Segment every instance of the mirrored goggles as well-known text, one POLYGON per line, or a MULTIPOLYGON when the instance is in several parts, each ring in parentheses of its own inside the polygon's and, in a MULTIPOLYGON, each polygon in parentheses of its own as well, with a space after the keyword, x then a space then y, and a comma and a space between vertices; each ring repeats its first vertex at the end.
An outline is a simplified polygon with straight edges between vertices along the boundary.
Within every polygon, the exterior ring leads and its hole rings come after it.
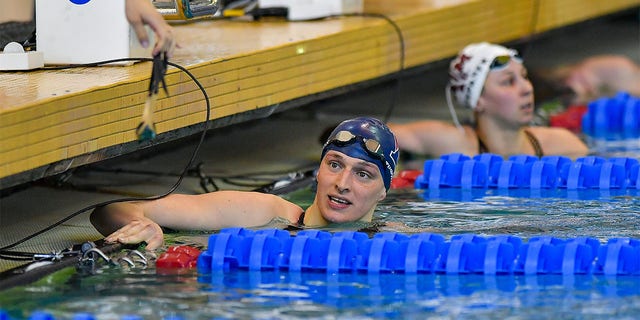
POLYGON ((500 70, 506 67, 511 60, 513 60, 519 63, 522 63, 522 58, 518 55, 504 55, 502 56, 498 56, 494 59, 489 67, 489 70, 500 70))
POLYGON ((332 144, 334 144, 340 147, 349 145, 353 143, 358 140, 367 152, 372 156, 381 160, 385 163, 387 162, 386 158, 384 155, 381 144, 378 141, 357 136, 352 133, 348 131, 342 131, 336 132, 336 134, 329 138, 325 146, 332 144))

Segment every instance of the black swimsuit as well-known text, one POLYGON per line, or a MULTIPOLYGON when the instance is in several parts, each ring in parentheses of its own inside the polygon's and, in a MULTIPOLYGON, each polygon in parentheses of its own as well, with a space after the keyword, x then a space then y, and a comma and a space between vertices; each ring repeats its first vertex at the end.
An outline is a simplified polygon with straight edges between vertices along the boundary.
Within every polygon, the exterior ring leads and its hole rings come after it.
POLYGON ((307 211, 303 211, 299 217, 298 221, 294 224, 291 224, 287 226, 284 230, 289 231, 299 231, 304 229, 304 220, 306 212, 307 211))
POLYGON ((307 211, 303 211, 301 215, 300 215, 298 220, 297 222, 297 226, 304 226, 304 220, 306 212, 307 211))
MULTIPOLYGON (((544 156, 544 153, 537 138, 532 134, 528 131, 526 130, 524 131, 534 150, 537 157, 541 157, 544 156)), ((486 146, 477 134, 479 146, 479 152, 480 154, 489 152, 488 148, 486 146)))
MULTIPOLYGON (((376 222, 372 222, 370 226, 365 227, 358 230, 357 231, 366 233, 370 236, 371 236, 376 233, 380 232, 380 227, 386 226, 385 225, 385 223, 376 222)), ((297 231, 304 230, 304 220, 306 212, 307 211, 303 211, 299 217, 299 218, 295 225, 291 225, 287 226, 284 230, 289 231, 297 231)))

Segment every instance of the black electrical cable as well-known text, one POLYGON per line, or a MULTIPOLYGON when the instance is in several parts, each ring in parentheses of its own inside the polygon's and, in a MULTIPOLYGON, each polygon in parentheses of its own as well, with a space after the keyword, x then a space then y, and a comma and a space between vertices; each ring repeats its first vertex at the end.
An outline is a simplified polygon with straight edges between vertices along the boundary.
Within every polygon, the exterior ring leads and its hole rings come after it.
MULTIPOLYGON (((384 123, 388 122, 396 106, 400 88, 400 84, 405 67, 405 40, 402 31, 396 22, 386 15, 378 13, 351 13, 347 14, 330 15, 313 19, 301 20, 295 20, 297 21, 313 21, 332 18, 349 17, 366 17, 381 18, 388 22, 394 29, 398 37, 400 48, 399 68, 397 76, 395 77, 396 85, 393 90, 390 105, 383 118, 384 123)), ((287 16, 281 12, 280 12, 276 16, 287 16)), ((228 20, 234 17, 226 17, 228 20)), ((265 8, 260 10, 266 10, 265 8)))
POLYGON ((389 16, 383 14, 377 13, 354 13, 352 14, 344 14, 338 16, 357 16, 368 17, 381 18, 387 21, 394 29, 398 37, 400 48, 399 69, 396 77, 395 78, 396 84, 392 93, 391 102, 389 107, 383 118, 383 123, 388 123, 389 120, 396 106, 400 90, 402 77, 405 67, 405 42, 404 37, 402 31, 396 22, 392 20, 389 16))
MULTIPOLYGON (((206 118, 203 124, 203 128, 200 139, 193 152, 187 164, 178 179, 170 189, 163 194, 150 197, 132 197, 116 199, 106 201, 88 206, 77 211, 49 226, 17 241, 13 243, 0 248, 0 257, 5 257, 9 258, 19 256, 24 253, 7 251, 9 249, 17 246, 37 236, 49 231, 67 221, 87 211, 114 203, 130 201, 143 201, 160 199, 167 196, 172 193, 178 188, 186 174, 193 164, 200 148, 204 141, 209 126, 211 107, 208 95, 205 89, 192 73, 185 68, 177 64, 171 62, 167 62, 168 65, 178 68, 190 77, 202 92, 205 99, 206 107, 206 118)), ((118 59, 107 60, 93 63, 41 68, 33 70, 58 70, 82 67, 96 67, 102 65, 123 62, 136 62, 153 61, 153 58, 122 58, 118 59)))
POLYGON ((34 253, 28 252, 6 251, 4 252, 0 252, 0 258, 5 259, 3 260, 24 261, 33 261, 34 259, 34 253))
MULTIPOLYGON (((166 193, 150 197, 130 197, 110 200, 88 206, 75 212, 53 224, 41 230, 19 240, 13 243, 0 248, 0 257, 11 258, 17 256, 24 256, 30 254, 22 252, 12 252, 7 250, 23 243, 42 234, 87 211, 114 203, 130 201, 142 201, 159 199, 167 196, 175 191, 179 186, 190 169, 201 146, 204 141, 209 125, 211 108, 209 99, 205 89, 192 73, 185 68, 177 64, 167 61, 168 65, 175 67, 186 73, 195 83, 204 95, 206 104, 206 117, 203 130, 198 143, 187 165, 180 175, 177 181, 166 193)), ((400 87, 400 79, 404 70, 405 56, 405 46, 404 37, 401 30, 395 21, 383 14, 371 13, 353 13, 326 17, 343 17, 356 16, 381 18, 387 21, 394 29, 398 36, 400 47, 400 54, 398 75, 396 78, 396 85, 392 94, 391 103, 383 119, 387 123, 396 105, 400 87)), ((102 65, 123 62, 136 62, 153 61, 153 58, 121 58, 85 64, 78 64, 54 67, 47 67, 32 70, 61 70, 82 67, 96 67, 102 65)))

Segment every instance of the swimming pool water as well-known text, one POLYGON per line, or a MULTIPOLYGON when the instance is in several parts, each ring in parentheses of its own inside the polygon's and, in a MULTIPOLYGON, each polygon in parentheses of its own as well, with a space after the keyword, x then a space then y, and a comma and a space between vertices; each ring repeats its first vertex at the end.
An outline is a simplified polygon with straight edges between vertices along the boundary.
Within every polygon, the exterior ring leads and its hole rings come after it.
MULTIPOLYGON (((96 275, 83 276, 71 270, 63 270, 37 283, 0 292, 0 307, 16 319, 26 318, 35 310, 45 310, 58 319, 71 319, 76 313, 89 312, 98 319, 121 319, 130 314, 146 319, 158 319, 176 317, 183 319, 404 319, 480 319, 493 318, 526 319, 550 318, 559 319, 633 319, 640 311, 640 276, 566 275, 548 275, 354 274, 311 272, 265 271, 259 272, 237 270, 206 275, 187 270, 179 274, 164 273, 152 267, 146 269, 114 267, 104 267, 96 275)), ((400 232, 430 232, 442 234, 447 238, 455 234, 470 233, 484 236, 506 234, 527 238, 539 235, 549 235, 561 238, 584 236, 595 237, 603 242, 614 237, 639 237, 640 221, 637 210, 640 199, 635 189, 619 190, 544 191, 483 189, 477 190, 440 189, 436 190, 395 190, 380 204, 375 220, 397 222, 386 228, 400 232)), ((178 234, 169 236, 172 243, 206 244, 208 234, 178 234)), ((298 202, 310 201, 313 191, 303 190, 289 195, 298 202)))
MULTIPOLYGON (((564 275, 550 274, 539 275, 425 274, 377 274, 235 270, 210 274, 198 274, 195 269, 184 269, 177 273, 169 273, 156 269, 152 262, 149 268, 104 265, 93 275, 83 275, 72 268, 62 270, 30 285, 0 291, 0 309, 12 319, 26 319, 40 309, 56 319, 69 319, 87 313, 96 319, 429 319, 636 319, 640 313, 640 275, 611 276, 587 274, 564 275)), ((508 234, 526 239, 542 235, 560 238, 593 237, 604 243, 608 239, 620 237, 640 238, 640 191, 634 188, 601 190, 531 189, 468 189, 392 190, 378 208, 374 218, 376 222, 389 222, 384 230, 405 233, 428 232, 442 234, 447 239, 456 234, 474 234, 485 236, 508 234)), ((636 141, 590 140, 589 145, 596 155, 607 157, 637 157, 640 153, 640 144, 636 141)), ((210 234, 195 233, 167 234, 167 244, 187 244, 204 248, 210 234)), ((312 203, 313 191, 306 189, 287 194, 289 199, 305 207, 312 203)))
POLYGON ((597 238, 602 241, 617 237, 640 237, 640 219, 638 219, 640 200, 639 191, 635 189, 617 190, 569 190, 483 189, 468 190, 452 189, 436 189, 434 190, 409 190, 398 196, 399 200, 392 198, 384 202, 379 209, 379 218, 387 220, 398 221, 420 230, 447 235, 470 233, 481 235, 509 234, 525 238, 543 235, 565 238, 588 236, 597 238))
POLYGON ((639 306, 638 277, 611 277, 579 276, 571 277, 555 275, 535 276, 425 275, 380 274, 376 275, 357 275, 306 273, 251 272, 243 271, 199 277, 195 274, 157 276, 153 270, 123 273, 112 271, 90 278, 69 279, 65 284, 49 285, 46 290, 39 286, 31 286, 13 291, 12 305, 3 307, 19 319, 26 318, 30 309, 47 310, 58 319, 71 319, 74 314, 89 312, 99 319, 120 319, 132 314, 148 319, 179 317, 184 319, 455 319, 461 318, 478 319, 505 317, 512 319, 535 319, 542 318, 565 319, 613 319, 636 318, 639 306))

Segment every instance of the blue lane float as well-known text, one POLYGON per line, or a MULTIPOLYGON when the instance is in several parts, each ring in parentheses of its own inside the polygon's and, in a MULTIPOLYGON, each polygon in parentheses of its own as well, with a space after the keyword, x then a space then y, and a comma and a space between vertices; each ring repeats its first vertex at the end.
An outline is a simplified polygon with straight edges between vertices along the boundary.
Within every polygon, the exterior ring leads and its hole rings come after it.
POLYGON ((612 97, 608 97, 600 98, 591 102, 587 106, 587 110, 582 119, 582 131, 589 136, 617 139, 635 138, 640 137, 640 98, 632 96, 625 92, 621 92, 612 97))
POLYGON ((548 156, 538 157, 527 155, 518 155, 512 156, 505 160, 499 155, 487 153, 477 155, 472 158, 462 154, 455 153, 442 156, 438 159, 432 159, 424 162, 423 173, 416 178, 414 185, 415 189, 452 188, 468 189, 479 188, 510 189, 564 189, 571 190, 594 189, 617 189, 636 188, 640 187, 639 176, 640 163, 636 158, 620 157, 606 158, 594 156, 588 156, 579 158, 574 161, 567 157, 559 156, 548 156))
POLYGON ((235 270, 346 273, 459 274, 506 275, 510 274, 533 275, 549 274, 568 275, 582 274, 607 275, 640 275, 640 240, 631 238, 613 238, 602 244, 595 238, 583 237, 563 239, 548 236, 534 237, 525 242, 521 238, 509 235, 484 237, 472 234, 453 235, 448 241, 442 235, 423 233, 409 235, 391 232, 379 233, 370 238, 365 233, 347 231, 332 233, 316 230, 305 230, 292 237, 288 232, 276 229, 270 229, 254 231, 242 228, 230 228, 210 236, 207 250, 198 257, 197 267, 199 273, 223 272, 235 270))
MULTIPOLYGON (((295 235, 279 229, 252 230, 243 228, 229 228, 209 237, 208 248, 198 256, 197 267, 199 275, 213 279, 219 279, 217 273, 241 270, 254 271, 258 274, 276 275, 283 271, 293 275, 339 274, 351 277, 365 274, 381 288, 382 277, 394 274, 417 281, 415 277, 426 277, 425 283, 433 284, 433 276, 463 275, 472 276, 477 275, 485 279, 499 279, 494 275, 529 276, 551 275, 568 276, 572 279, 577 276, 630 276, 636 279, 640 274, 640 239, 628 238, 613 238, 603 243, 594 238, 584 237, 565 239, 548 236, 533 237, 527 241, 512 235, 481 236, 473 234, 452 235, 448 241, 440 234, 422 233, 410 235, 392 232, 377 233, 371 237, 362 232, 346 231, 332 233, 319 230, 304 230, 295 235)), ((35 311, 26 319, 33 320, 57 320, 53 314, 45 311, 35 311)), ((77 313, 72 316, 72 320, 92 320, 100 318, 90 313, 77 313)), ((122 315, 119 320, 138 320, 144 317, 137 315, 122 315)), ((9 313, 0 309, 0 320, 13 320, 9 313)), ((181 316, 168 316, 161 319, 181 320, 181 316)), ((391 294, 393 288, 387 288, 391 294)))

